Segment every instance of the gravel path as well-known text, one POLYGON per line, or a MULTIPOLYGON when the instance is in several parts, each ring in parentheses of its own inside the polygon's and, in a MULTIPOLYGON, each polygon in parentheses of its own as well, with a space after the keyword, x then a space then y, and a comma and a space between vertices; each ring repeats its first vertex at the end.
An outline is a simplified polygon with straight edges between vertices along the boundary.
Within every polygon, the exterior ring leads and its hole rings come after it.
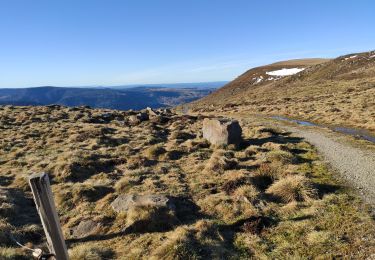
POLYGON ((292 127, 283 125, 282 127, 300 137, 304 138, 316 147, 319 153, 323 155, 330 165, 360 192, 366 202, 375 206, 375 153, 354 146, 331 133, 326 133, 318 129, 301 127, 292 127))

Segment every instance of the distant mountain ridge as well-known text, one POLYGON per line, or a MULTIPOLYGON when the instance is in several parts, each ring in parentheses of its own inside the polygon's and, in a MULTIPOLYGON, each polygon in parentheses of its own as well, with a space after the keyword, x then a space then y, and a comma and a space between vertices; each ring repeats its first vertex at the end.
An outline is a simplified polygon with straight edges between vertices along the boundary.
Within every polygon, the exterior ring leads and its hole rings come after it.
POLYGON ((165 107, 169 107, 184 103, 193 101, 210 93, 215 89, 211 88, 197 88, 192 87, 188 88, 142 87, 124 88, 100 88, 60 87, 47 86, 43 87, 23 88, 8 88, 0 89, 0 105, 19 105, 23 106, 30 105, 47 105, 56 104, 68 106, 80 106, 85 105, 97 108, 103 108, 124 110, 133 109, 141 109, 149 106, 153 108, 165 107))
POLYGON ((213 82, 208 82, 182 83, 170 83, 150 84, 136 84, 117 86, 111 86, 105 88, 118 89, 125 89, 142 87, 143 88, 199 88, 197 89, 217 88, 221 87, 228 83, 230 81, 217 81, 213 82))

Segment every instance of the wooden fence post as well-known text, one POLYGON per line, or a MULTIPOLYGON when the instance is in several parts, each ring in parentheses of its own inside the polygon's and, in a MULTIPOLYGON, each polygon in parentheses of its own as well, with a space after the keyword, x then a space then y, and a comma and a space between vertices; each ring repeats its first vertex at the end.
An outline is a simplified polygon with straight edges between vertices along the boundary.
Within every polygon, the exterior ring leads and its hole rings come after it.
POLYGON ((41 219, 47 240, 48 245, 50 253, 54 254, 57 260, 69 260, 67 249, 64 238, 62 232, 59 219, 57 214, 55 205, 50 185, 49 176, 45 173, 41 173, 37 174, 32 174, 29 178, 29 182, 33 195, 36 206, 41 219))

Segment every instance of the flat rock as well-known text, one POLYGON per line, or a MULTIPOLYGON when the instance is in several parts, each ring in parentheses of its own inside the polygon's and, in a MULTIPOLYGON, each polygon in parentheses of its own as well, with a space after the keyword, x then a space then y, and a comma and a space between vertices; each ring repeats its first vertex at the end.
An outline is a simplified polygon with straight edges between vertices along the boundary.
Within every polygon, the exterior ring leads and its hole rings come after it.
POLYGON ((71 233, 74 238, 83 238, 95 233, 99 230, 101 226, 100 223, 90 220, 84 220, 86 221, 81 221, 78 225, 71 229, 71 233))
POLYGON ((173 210, 175 209, 175 205, 172 202, 167 196, 163 195, 141 195, 133 194, 127 195, 123 194, 125 195, 119 195, 111 204, 112 207, 117 213, 127 211, 131 208, 134 207, 150 206, 152 207, 167 208, 173 210))
POLYGON ((203 122, 203 126, 202 130, 203 134, 203 138, 207 139, 211 144, 218 145, 227 145, 232 144, 239 145, 242 140, 242 129, 237 120, 225 119, 211 119, 205 118, 203 122))

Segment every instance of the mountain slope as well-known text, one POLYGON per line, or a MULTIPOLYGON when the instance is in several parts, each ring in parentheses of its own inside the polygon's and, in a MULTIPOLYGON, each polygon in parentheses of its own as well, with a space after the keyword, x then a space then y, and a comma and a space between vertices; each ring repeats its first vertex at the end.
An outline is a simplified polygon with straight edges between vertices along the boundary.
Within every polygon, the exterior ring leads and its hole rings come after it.
POLYGON ((289 70, 293 73, 293 69, 298 69, 296 70, 304 69, 309 66, 318 64, 329 61, 326 59, 296 59, 298 60, 293 60, 278 62, 268 65, 254 68, 249 70, 237 78, 233 81, 227 84, 223 87, 214 92, 210 95, 202 99, 200 103, 210 103, 210 104, 224 101, 228 99, 229 101, 232 96, 239 94, 241 95, 244 91, 248 90, 249 88, 262 86, 273 83, 278 80, 282 79, 282 76, 277 76, 279 70, 282 75, 282 70, 286 71, 289 70))
POLYGON ((241 111, 258 114, 281 115, 334 125, 344 125, 365 128, 374 132, 375 128, 375 52, 364 52, 366 53, 351 54, 339 57, 335 59, 321 62, 317 60, 309 64, 296 61, 288 61, 257 68, 250 70, 225 86, 206 97, 189 105, 194 111, 213 110, 228 110, 237 107, 236 112, 241 111), (301 72, 274 80, 265 80, 257 84, 253 80, 259 71, 262 73, 271 71, 275 69, 290 68, 306 68, 301 72))

